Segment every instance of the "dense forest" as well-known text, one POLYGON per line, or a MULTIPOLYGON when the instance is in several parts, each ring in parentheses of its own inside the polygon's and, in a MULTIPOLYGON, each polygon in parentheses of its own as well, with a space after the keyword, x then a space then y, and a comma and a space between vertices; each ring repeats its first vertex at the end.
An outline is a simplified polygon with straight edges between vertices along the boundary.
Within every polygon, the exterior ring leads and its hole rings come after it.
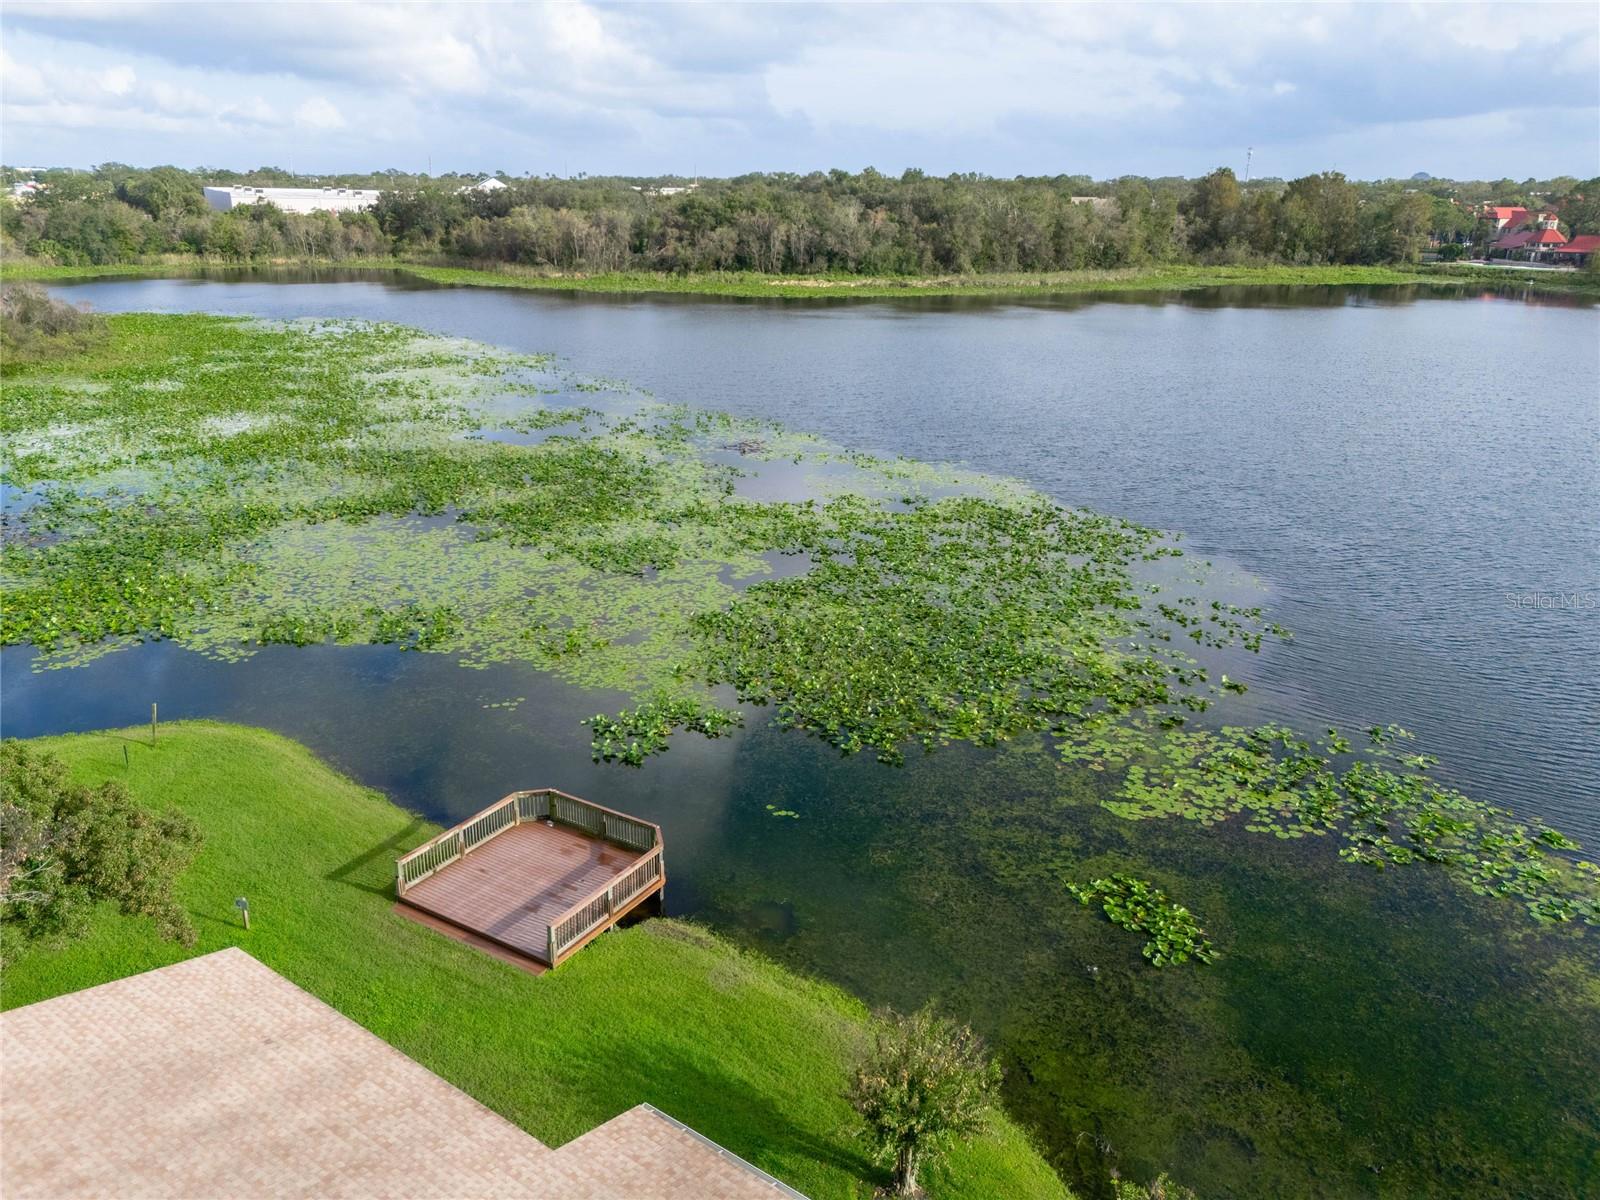
POLYGON ((1226 167, 1196 180, 1130 177, 1098 182, 1082 176, 1000 179, 968 174, 934 177, 912 169, 895 178, 875 171, 753 175, 717 180, 502 178, 508 187, 474 191, 475 176, 426 177, 394 173, 310 178, 270 169, 246 173, 104 164, 89 171, 48 171, 31 176, 45 186, 0 208, 4 253, 67 265, 124 262, 155 255, 192 255, 230 261, 404 257, 519 264, 562 271, 750 271, 778 274, 928 275, 979 272, 1040 272, 1177 263, 1379 264, 1415 262, 1429 250, 1454 258, 1482 246, 1492 229, 1473 215, 1480 202, 1556 209, 1565 233, 1600 233, 1600 180, 1453 181, 1425 178, 1360 183, 1335 172, 1243 183, 1226 167), (297 215, 265 205, 214 213, 204 202, 203 184, 377 187, 382 197, 370 212, 297 215))

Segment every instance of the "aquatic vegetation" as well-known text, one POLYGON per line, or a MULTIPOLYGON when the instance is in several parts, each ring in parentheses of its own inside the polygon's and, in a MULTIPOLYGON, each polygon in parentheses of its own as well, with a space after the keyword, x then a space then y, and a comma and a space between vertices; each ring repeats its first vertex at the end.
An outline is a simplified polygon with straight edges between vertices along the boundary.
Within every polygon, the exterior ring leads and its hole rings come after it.
POLYGON ((594 734, 594 755, 598 761, 619 761, 636 767, 649 755, 665 748, 668 736, 676 729, 686 729, 715 738, 743 724, 741 713, 697 702, 684 697, 661 696, 610 717, 600 713, 587 721, 594 734))
POLYGON ((1477 895, 1518 898, 1537 921, 1600 924, 1600 881, 1592 864, 1549 853, 1580 849, 1578 842, 1552 829, 1526 826, 1507 810, 1472 799, 1428 775, 1436 760, 1404 749, 1412 735, 1396 726, 1370 728, 1362 748, 1333 728, 1321 739, 1308 739, 1281 725, 1213 730, 1155 731, 1133 723, 1081 732, 1063 742, 1061 753, 1067 761, 1122 768, 1122 780, 1104 807, 1128 819, 1179 817, 1209 825, 1242 813, 1247 830, 1287 839, 1333 834, 1344 842, 1339 858, 1379 869, 1426 862, 1446 870, 1477 895))
POLYGON ((1108 877, 1095 879, 1085 886, 1068 882, 1066 890, 1085 907, 1098 903, 1109 920, 1121 928, 1151 936, 1142 949, 1143 956, 1158 967, 1182 963, 1192 957, 1207 964, 1215 960, 1216 951, 1193 915, 1185 908, 1170 901, 1163 890, 1145 880, 1121 872, 1108 877))
POLYGON ((275 324, 199 316, 109 317, 106 336, 75 358, 28 366, 8 377, 3 479, 30 501, 8 505, 0 554, 0 643, 36 645, 41 667, 66 666, 149 639, 169 639, 216 658, 240 659, 269 644, 363 643, 450 654, 468 667, 523 660, 575 684, 622 694, 632 705, 589 720, 595 759, 638 767, 684 731, 719 737, 741 724, 739 705, 772 706, 777 724, 889 763, 955 743, 992 746, 1035 733, 1051 737, 1063 758, 1114 772, 1107 808, 1123 817, 1182 816, 1209 824, 1242 813, 1248 830, 1289 838, 1338 830, 1346 859, 1378 865, 1439 863, 1480 893, 1518 897, 1540 921, 1594 920, 1596 875, 1569 861, 1571 841, 1440 787, 1417 756, 1388 755, 1337 766, 1344 739, 1316 748, 1287 731, 1191 730, 1186 720, 1245 685, 1207 665, 1219 648, 1258 649, 1276 630, 1259 611, 1206 596, 1203 569, 1172 571, 1181 550, 1153 529, 1057 504, 1018 482, 903 459, 881 460, 764 422, 699 411, 569 379, 548 361, 386 325, 329 321, 275 324), (767 472, 784 499, 760 499, 767 472))
POLYGON ((1201 711, 1210 704, 1206 672, 1186 653, 1169 647, 1174 627, 1205 646, 1220 647, 1253 630, 1260 612, 1188 598, 1149 607, 1137 565, 1174 553, 1153 531, 1116 519, 1060 507, 1038 497, 1021 504, 964 495, 892 509, 846 495, 805 513, 785 532, 798 540, 783 549, 808 555, 812 568, 801 576, 755 584, 724 609, 701 614, 694 620, 707 681, 733 685, 741 701, 775 705, 780 724, 812 732, 849 754, 870 748, 884 762, 902 762, 907 743, 930 749, 959 740, 988 746, 1027 732, 1068 728, 1083 720, 1174 705, 1201 711))
POLYGON ((1204 708, 1205 671, 1166 644, 1176 628, 1207 645, 1257 637, 1256 613, 1201 610, 1193 596, 1147 608, 1138 564, 1176 552, 1149 529, 1056 506, 1017 483, 904 460, 878 461, 775 426, 631 398, 548 407, 549 362, 387 326, 344 322, 258 323, 213 317, 115 316, 108 345, 72 364, 19 374, 4 417, 7 483, 43 489, 44 501, 11 519, 2 560, 8 595, 0 642, 35 644, 52 664, 69 664, 146 638, 171 638, 217 657, 242 658, 261 645, 367 641, 454 653, 473 664, 524 658, 582 684, 627 692, 641 707, 596 723, 596 757, 633 764, 665 748, 673 730, 724 731, 734 719, 709 699, 710 687, 729 681, 743 702, 777 704, 785 720, 849 751, 867 747, 891 762, 908 742, 995 741, 1103 706, 1116 711, 1172 700, 1204 708), (758 500, 739 494, 739 481, 780 456, 830 471, 834 500, 758 500), (811 567, 799 578, 746 586, 786 557, 811 567), (484 428, 541 435, 524 445, 477 436, 484 428), (752 468, 723 461, 730 445, 752 468))

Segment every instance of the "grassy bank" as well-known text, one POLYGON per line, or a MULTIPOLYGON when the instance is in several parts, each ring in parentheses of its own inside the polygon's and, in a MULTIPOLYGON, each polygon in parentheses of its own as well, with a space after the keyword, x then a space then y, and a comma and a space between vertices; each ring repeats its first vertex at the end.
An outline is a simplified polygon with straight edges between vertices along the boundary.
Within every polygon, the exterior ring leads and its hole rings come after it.
POLYGON ((804 277, 733 273, 675 275, 637 272, 599 275, 562 275, 509 266, 487 269, 406 264, 398 268, 436 283, 623 294, 665 293, 799 299, 836 298, 877 299, 919 297, 1046 297, 1118 292, 1168 292, 1244 286, 1282 286, 1291 287, 1429 285, 1470 286, 1513 284, 1551 291, 1600 290, 1588 276, 1479 268, 1351 266, 1296 267, 1292 266, 1238 267, 1169 266, 1048 273, 982 274, 923 277, 817 276, 804 277))
MULTIPOLYGON (((643 1100, 655 1104, 815 1198, 868 1196, 884 1180, 851 1137, 853 1116, 841 1096, 846 1069, 863 1040, 865 1013, 860 1003, 834 988, 801 978, 687 924, 658 920, 604 937, 556 972, 536 979, 405 920, 392 911, 393 858, 432 833, 432 827, 332 770, 300 745, 266 731, 209 723, 165 725, 153 747, 146 729, 43 739, 85 783, 121 777, 141 801, 178 806, 202 825, 206 845, 180 887, 201 938, 191 951, 157 939, 150 921, 104 912, 87 939, 56 952, 37 951, 8 967, 0 991, 5 1008, 32 1002, 231 945, 242 948, 544 1141, 558 1145, 643 1100), (254 920, 248 934, 237 924, 232 899, 248 895, 254 920)), ((1016 1126, 999 1117, 990 1136, 957 1152, 949 1166, 927 1182, 933 1197, 1066 1196, 1016 1126)))
POLYGON ((142 263, 67 267, 21 261, 0 264, 0 280, 66 281, 119 276, 181 277, 228 269, 311 268, 393 270, 441 284, 611 294, 667 294, 798 299, 852 298, 1068 296, 1112 292, 1169 292, 1245 286, 1317 287, 1322 286, 1514 286, 1544 293, 1600 293, 1600 275, 1448 265, 1405 266, 1245 266, 1223 267, 1172 265, 1072 272, 950 275, 932 277, 788 276, 735 272, 684 274, 649 272, 578 274, 504 264, 481 268, 392 259, 312 260, 246 264, 168 256, 142 263))

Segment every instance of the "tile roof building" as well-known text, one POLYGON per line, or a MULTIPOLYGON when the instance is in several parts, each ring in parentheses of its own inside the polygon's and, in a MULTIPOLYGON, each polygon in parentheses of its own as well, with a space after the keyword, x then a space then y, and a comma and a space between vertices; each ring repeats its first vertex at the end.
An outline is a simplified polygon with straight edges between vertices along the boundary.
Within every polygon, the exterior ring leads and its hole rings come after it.
POLYGON ((1549 255, 1551 261, 1565 265, 1581 266, 1586 264, 1595 253, 1600 252, 1600 235, 1590 234, 1579 234, 1552 250, 1549 255))
POLYGON ((1557 214, 1551 211, 1532 213, 1523 208, 1500 208, 1492 207, 1486 210, 1485 217, 1496 221, 1501 235, 1488 247, 1488 256, 1532 260, 1540 258, 1547 252, 1565 244, 1567 238, 1559 232, 1557 214))

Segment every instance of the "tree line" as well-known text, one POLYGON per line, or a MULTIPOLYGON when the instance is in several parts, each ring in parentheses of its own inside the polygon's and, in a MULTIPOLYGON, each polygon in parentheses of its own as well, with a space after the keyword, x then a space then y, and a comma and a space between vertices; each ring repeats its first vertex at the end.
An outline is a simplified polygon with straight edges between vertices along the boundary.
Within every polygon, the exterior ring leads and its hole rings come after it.
POLYGON ((474 190, 475 176, 424 177, 393 172, 311 179, 271 169, 248 173, 106 164, 87 172, 47 172, 33 197, 0 207, 5 252, 67 264, 126 262, 150 255, 185 254, 232 261, 365 258, 398 255, 593 273, 625 270, 897 275, 1042 272, 1184 263, 1376 264, 1416 262, 1428 249, 1483 246, 1493 231, 1473 214, 1481 201, 1557 209, 1566 232, 1600 232, 1600 180, 1353 181, 1336 172, 1243 183, 1226 167, 1197 179, 1132 177, 1098 182, 1081 175, 1000 179, 967 173, 936 178, 912 169, 894 178, 874 170, 755 175, 700 181, 624 178, 505 178, 501 190, 474 190), (264 204, 215 213, 200 191, 205 183, 376 187, 382 194, 374 209, 358 213, 294 215, 264 204))

